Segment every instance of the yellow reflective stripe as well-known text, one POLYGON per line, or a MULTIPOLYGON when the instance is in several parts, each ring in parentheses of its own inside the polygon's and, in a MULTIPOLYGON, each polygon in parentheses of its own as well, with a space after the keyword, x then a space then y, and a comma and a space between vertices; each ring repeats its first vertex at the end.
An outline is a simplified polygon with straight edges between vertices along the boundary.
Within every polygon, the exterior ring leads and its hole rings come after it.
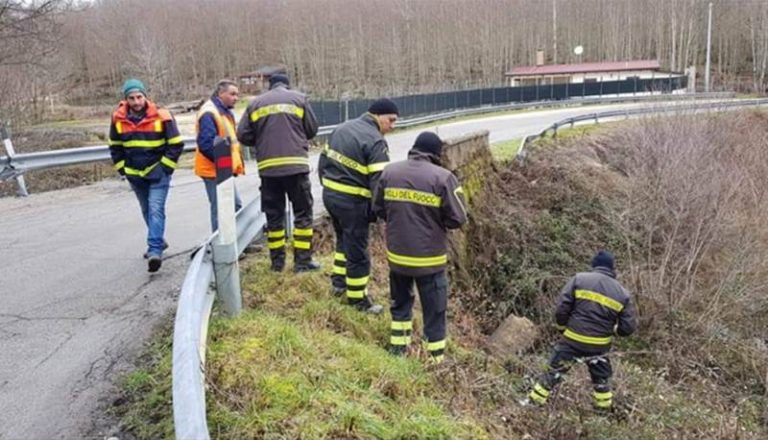
POLYGON ((549 397, 550 393, 549 391, 540 384, 536 383, 534 386, 533 390, 538 394, 544 398, 549 397))
POLYGON ((177 165, 178 164, 165 156, 163 156, 160 161, 163 164, 173 169, 176 169, 177 165))
POLYGON ((294 235, 297 236, 308 237, 312 237, 313 235, 313 229, 311 228, 296 228, 294 231, 294 235))
POLYGON ((268 249, 278 249, 284 247, 286 242, 284 238, 280 240, 272 242, 268 242, 268 249))
POLYGON ((411 337, 407 336, 390 336, 390 344, 393 345, 397 345, 402 346, 409 345, 411 341, 411 337))
POLYGON ((261 170, 268 168, 280 166, 299 165, 309 165, 309 159, 304 157, 276 157, 274 158, 267 159, 258 162, 258 169, 261 170))
POLYGON ((284 229, 282 230, 272 231, 268 231, 267 233, 267 237, 270 238, 281 238, 285 236, 285 231, 284 229))
POLYGON ((116 131, 118 134, 122 134, 123 130, 121 121, 117 121, 115 124, 116 131))
POLYGON ((347 296, 347 298, 356 299, 361 299, 365 297, 366 296, 366 292, 365 290, 361 290, 357 291, 348 289, 346 292, 347 296))
POLYGON ((115 162, 114 166, 113 166, 115 170, 118 170, 124 167, 125 165, 125 160, 121 160, 116 163, 115 162))
POLYGON ((332 271, 333 274, 337 275, 341 275, 346 276, 347 271, 345 267, 333 266, 332 271))
POLYGON ((438 208, 442 205, 442 200, 440 196, 431 193, 420 191, 403 188, 388 188, 390 187, 384 189, 384 201, 391 201, 408 202, 438 208))
POLYGON ((621 312, 624 307, 621 303, 600 293, 587 290, 575 290, 575 298, 595 302, 617 312, 621 312))
POLYGON ((122 140, 118 140, 110 139, 109 141, 109 145, 112 146, 121 146, 123 145, 123 141, 122 140))
POLYGON ((385 166, 389 164, 389 162, 380 162, 378 163, 368 164, 367 169, 368 173, 373 173, 381 171, 385 168, 385 166))
POLYGON ((283 113, 292 114, 300 118, 304 118, 304 109, 292 104, 275 104, 263 107, 251 112, 250 116, 250 120, 254 122, 261 118, 274 114, 283 113))
POLYGON ((348 185, 337 182, 324 177, 322 179, 322 183, 324 187, 343 193, 348 194, 362 196, 362 197, 371 198, 371 192, 366 188, 348 185))
MULTIPOLYGON (((533 390, 529 393, 528 397, 535 402, 542 405, 546 403, 547 397, 541 394, 538 392, 538 388, 539 389, 546 391, 545 389, 538 384, 537 383, 533 390)), ((547 391, 547 396, 548 396, 549 393, 547 391)))
POLYGON ((157 132, 162 132, 163 130, 163 125, 162 120, 156 120, 154 124, 154 131, 157 132))
POLYGON ((142 170, 138 170, 133 168, 125 167, 124 170, 127 175, 135 176, 144 177, 150 173, 159 163, 159 162, 156 163, 142 170))
POLYGON ((593 394, 593 398, 596 400, 608 400, 612 399, 613 395, 613 393, 609 391, 607 392, 600 392, 594 391, 593 394))
POLYGON ((598 337, 583 335, 575 332, 570 329, 566 329, 563 335, 567 338, 571 339, 575 341, 587 344, 596 345, 606 345, 611 343, 611 337, 598 337))
POLYGON ((392 321, 391 324, 391 330, 412 330, 413 325, 411 321, 392 321))
POLYGON ((295 241, 294 239, 293 246, 297 249, 308 250, 312 247, 310 242, 302 241, 295 241))
POLYGON ((345 254, 337 252, 334 255, 334 259, 337 260, 342 261, 346 261, 346 259, 345 254))
POLYGON ((330 149, 327 145, 324 150, 324 154, 329 158, 339 163, 360 173, 365 175, 369 174, 369 169, 365 166, 354 160, 334 150, 330 149))
POLYGON ((444 360, 444 355, 440 354, 442 355, 430 355, 429 360, 430 363, 433 364, 439 364, 443 362, 444 360))
POLYGON ((387 253, 388 260, 393 263, 403 266, 412 267, 432 267, 447 264, 447 254, 430 257, 414 257, 399 255, 388 250, 387 253))
POLYGON ((123 142, 123 146, 129 148, 153 148, 160 147, 166 144, 166 139, 161 139, 159 140, 131 140, 123 142))
POLYGON ((446 341, 444 338, 443 340, 432 342, 427 343, 427 350, 430 351, 436 351, 441 349, 445 349, 446 345, 446 341))
POLYGON ((462 197, 459 197, 459 194, 462 194, 462 196, 465 196, 462 186, 458 186, 453 192, 455 197, 465 216, 467 216, 467 210, 462 199, 462 197))
POLYGON ((177 144, 182 143, 183 138, 179 134, 179 136, 174 137, 167 140, 167 143, 170 144, 177 144))
POLYGON ((366 277, 356 278, 351 278, 347 277, 346 279, 346 283, 348 287, 352 286, 353 287, 366 286, 369 280, 369 276, 364 276, 366 277))

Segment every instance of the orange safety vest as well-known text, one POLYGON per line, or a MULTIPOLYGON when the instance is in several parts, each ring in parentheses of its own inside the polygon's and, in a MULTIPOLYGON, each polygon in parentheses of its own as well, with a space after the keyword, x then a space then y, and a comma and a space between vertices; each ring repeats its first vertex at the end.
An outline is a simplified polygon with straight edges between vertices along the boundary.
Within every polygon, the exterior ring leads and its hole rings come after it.
MULTIPOLYGON (((235 128, 233 121, 228 117, 222 117, 219 112, 216 106, 212 101, 208 100, 201 108, 197 115, 196 129, 196 133, 199 132, 199 123, 200 119, 204 114, 209 113, 213 116, 217 129, 218 136, 223 137, 229 137, 232 144, 232 171, 235 176, 244 174, 244 165, 242 159, 241 146, 237 140, 235 128)), ((200 152, 199 145, 196 150, 194 170, 196 175, 206 178, 216 178, 216 165, 200 152)))

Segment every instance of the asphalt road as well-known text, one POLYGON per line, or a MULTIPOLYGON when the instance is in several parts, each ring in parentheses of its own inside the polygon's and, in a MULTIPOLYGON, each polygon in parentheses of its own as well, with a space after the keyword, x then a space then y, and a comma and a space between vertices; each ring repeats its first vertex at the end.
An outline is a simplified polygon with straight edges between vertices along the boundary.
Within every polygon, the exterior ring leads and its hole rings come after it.
MULTIPOLYGON (((149 275, 143 258, 145 229, 137 203, 126 182, 112 179, 84 187, 32 195, 26 198, 0 198, 0 351, 0 439, 78 438, 88 431, 104 404, 111 400, 110 391, 115 378, 128 369, 157 324, 173 312, 178 291, 189 261, 187 253, 209 233, 207 201, 201 181, 186 170, 179 170, 174 177, 167 205, 167 239, 170 245, 160 273, 149 275)), ((437 130, 441 137, 447 138, 482 129, 491 130, 491 142, 524 137, 564 118, 611 109, 639 107, 641 103, 538 111, 432 125, 426 129, 437 130)), ((388 135, 392 160, 404 159, 407 151, 421 129, 388 135)), ((254 164, 249 164, 254 173, 236 179, 245 203, 254 199, 259 188, 254 164)), ((313 169, 315 200, 320 203, 320 189, 313 169)))

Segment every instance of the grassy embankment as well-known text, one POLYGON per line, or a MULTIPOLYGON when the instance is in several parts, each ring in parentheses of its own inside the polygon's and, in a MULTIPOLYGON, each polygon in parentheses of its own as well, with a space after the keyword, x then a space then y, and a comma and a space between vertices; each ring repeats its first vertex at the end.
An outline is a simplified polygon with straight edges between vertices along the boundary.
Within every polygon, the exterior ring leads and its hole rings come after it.
MULTIPOLYGON (((385 351, 389 320, 355 313, 330 295, 324 275, 269 274, 265 255, 246 261, 244 278, 247 312, 236 320, 212 319, 207 362, 209 424, 216 438, 764 438, 766 434, 766 385, 768 353, 764 341, 767 312, 768 242, 765 176, 768 171, 766 118, 757 112, 700 117, 650 118, 628 123, 619 129, 569 135, 539 147, 523 169, 511 162, 497 165, 497 174, 488 176, 485 200, 475 206, 472 224, 466 229, 471 265, 454 273, 450 312, 448 361, 439 366, 428 366, 417 343, 407 359, 391 358, 385 351), (544 367, 550 346, 558 337, 551 325, 552 308, 559 288, 573 272, 586 269, 591 253, 604 246, 617 253, 620 279, 633 292, 641 317, 637 335, 617 341, 612 359, 615 372, 615 409, 609 416, 595 414, 589 406, 589 381, 584 367, 578 364, 545 408, 518 405, 534 377, 544 367), (543 334, 536 347, 522 354, 495 359, 482 350, 486 336, 510 313, 526 316, 538 324, 543 334)), ((172 430, 170 407, 170 357, 167 337, 158 339, 147 366, 127 376, 125 404, 118 408, 129 429, 140 438, 170 437, 172 430)), ((371 289, 376 298, 387 298, 379 230, 374 236, 374 270, 371 289)), ((327 241, 322 239, 324 267, 331 267, 327 241)))

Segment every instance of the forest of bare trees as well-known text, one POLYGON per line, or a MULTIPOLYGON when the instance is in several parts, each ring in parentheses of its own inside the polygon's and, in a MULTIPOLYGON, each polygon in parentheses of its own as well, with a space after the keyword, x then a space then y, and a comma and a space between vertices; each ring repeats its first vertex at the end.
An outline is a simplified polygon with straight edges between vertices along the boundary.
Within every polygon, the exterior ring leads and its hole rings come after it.
MULTIPOLYGON (((90 2, 0 0, 0 73, 3 77, 0 106, 6 109, 30 102, 45 110, 44 102, 92 103, 113 101, 120 83, 129 76, 138 76, 148 83, 153 96, 165 100, 201 97, 215 80, 244 73, 265 65, 285 65, 299 87, 317 97, 392 95, 502 84, 504 72, 514 66, 534 64, 536 49, 545 49, 547 62, 559 63, 637 59, 659 59, 663 69, 679 72, 694 64, 702 78, 706 52, 707 0, 392 0, 385 2, 358 0, 97 0, 90 2), (10 38, 24 10, 44 7, 41 14, 27 19, 46 31, 10 38), (577 45, 585 46, 584 54, 576 57, 571 50, 577 45)), ((713 89, 766 90, 768 63, 768 0, 714 0, 712 59, 713 89)))

